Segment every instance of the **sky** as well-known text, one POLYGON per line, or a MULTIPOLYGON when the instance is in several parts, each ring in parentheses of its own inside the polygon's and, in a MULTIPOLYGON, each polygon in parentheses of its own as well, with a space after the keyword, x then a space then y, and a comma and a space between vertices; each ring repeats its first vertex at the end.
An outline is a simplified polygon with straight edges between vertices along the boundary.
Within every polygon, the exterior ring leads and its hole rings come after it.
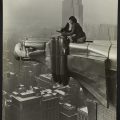
MULTIPOLYGON (((27 27, 25 28, 30 29, 34 27, 34 29, 38 27, 42 28, 47 27, 61 26, 62 18, 62 1, 64 0, 3 0, 3 21, 4 27, 13 28, 22 28, 20 29, 27 27)), ((83 0, 84 12, 84 23, 93 24, 103 24, 101 23, 116 24, 117 22, 117 0, 83 0)))
POLYGON ((9 25, 10 27, 14 26, 18 27, 24 26, 28 26, 29 28, 33 26, 40 26, 41 28, 45 27, 49 27, 61 25, 62 13, 61 9, 62 7, 62 2, 59 0, 4 0, 3 3, 3 17, 4 15, 3 24, 4 22, 6 26, 9 25))
POLYGON ((117 12, 118 0, 83 0, 83 5, 84 7, 83 11, 84 11, 83 15, 84 23, 95 24, 117 24, 117 12))

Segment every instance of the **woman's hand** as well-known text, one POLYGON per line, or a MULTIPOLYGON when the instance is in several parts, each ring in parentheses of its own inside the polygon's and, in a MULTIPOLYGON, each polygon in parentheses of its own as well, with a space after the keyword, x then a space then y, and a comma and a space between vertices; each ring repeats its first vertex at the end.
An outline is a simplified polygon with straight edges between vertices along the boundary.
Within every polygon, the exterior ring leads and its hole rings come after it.
POLYGON ((67 34, 64 32, 62 32, 61 35, 65 36, 67 34))

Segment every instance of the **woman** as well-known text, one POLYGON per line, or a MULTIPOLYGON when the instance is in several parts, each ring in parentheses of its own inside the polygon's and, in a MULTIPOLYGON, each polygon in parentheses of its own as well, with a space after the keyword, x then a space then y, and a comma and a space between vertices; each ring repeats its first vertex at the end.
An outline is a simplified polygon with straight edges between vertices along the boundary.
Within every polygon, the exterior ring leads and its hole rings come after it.
POLYGON ((76 18, 73 16, 72 15, 69 19, 69 21, 64 28, 61 29, 61 34, 64 36, 68 36, 69 39, 72 40, 73 43, 82 42, 80 43, 85 42, 86 38, 86 36, 82 29, 82 28, 79 23, 78 23, 76 18), (70 27, 71 24, 71 30, 69 29, 70 27))

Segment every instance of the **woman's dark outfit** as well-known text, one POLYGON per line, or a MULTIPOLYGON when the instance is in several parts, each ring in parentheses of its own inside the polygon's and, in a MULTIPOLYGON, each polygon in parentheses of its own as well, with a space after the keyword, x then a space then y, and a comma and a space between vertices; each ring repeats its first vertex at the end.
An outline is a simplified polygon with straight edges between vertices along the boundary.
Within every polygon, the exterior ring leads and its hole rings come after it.
MULTIPOLYGON (((65 27, 61 30, 63 36, 71 36, 72 39, 74 43, 77 43, 77 39, 82 38, 86 38, 86 36, 82 29, 82 28, 79 23, 73 23, 72 26, 71 31, 69 31, 69 23, 67 23, 65 27)), ((85 42, 85 41, 84 40, 84 42, 85 42)))

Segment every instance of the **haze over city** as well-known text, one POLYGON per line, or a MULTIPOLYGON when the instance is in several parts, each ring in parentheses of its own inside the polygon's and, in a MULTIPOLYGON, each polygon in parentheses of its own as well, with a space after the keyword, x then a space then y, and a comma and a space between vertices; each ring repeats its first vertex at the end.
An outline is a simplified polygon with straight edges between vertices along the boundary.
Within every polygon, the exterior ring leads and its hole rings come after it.
MULTIPOLYGON (((29 29, 37 27, 43 28, 46 27, 50 27, 61 26, 62 20, 62 0, 34 0, 34 2, 29 0, 23 0, 25 1, 17 0, 8 1, 10 0, 4 0, 3 3, 3 7, 4 7, 3 11, 4 19, 4 28, 19 29, 19 28, 23 29, 25 28, 29 29)), ((101 0, 83 0, 83 15, 84 23, 91 24, 97 24, 101 23, 106 24, 116 24, 117 22, 117 0, 105 0, 107 1, 101 0)))

